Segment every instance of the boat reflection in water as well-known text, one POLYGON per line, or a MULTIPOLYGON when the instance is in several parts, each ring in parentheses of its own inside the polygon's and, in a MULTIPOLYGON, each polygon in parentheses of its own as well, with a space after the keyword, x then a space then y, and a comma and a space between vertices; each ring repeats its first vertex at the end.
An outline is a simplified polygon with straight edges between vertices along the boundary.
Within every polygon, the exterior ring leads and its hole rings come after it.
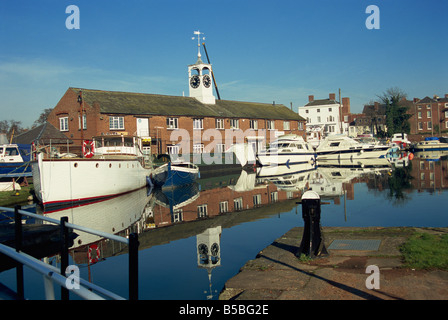
MULTIPOLYGON (((388 188, 387 184, 394 176, 396 171, 405 170, 410 173, 408 182, 413 188, 421 190, 424 186, 435 188, 439 185, 448 185, 448 178, 442 173, 448 170, 446 158, 437 166, 434 161, 428 161, 417 156, 406 159, 407 167, 394 166, 386 159, 371 159, 318 161, 317 166, 308 163, 288 166, 264 167, 249 171, 234 168, 226 170, 204 170, 205 174, 193 184, 169 191, 156 190, 149 194, 145 189, 95 204, 49 213, 50 217, 58 219, 62 216, 68 216, 70 222, 107 232, 125 236, 132 232, 139 233, 140 252, 146 251, 141 260, 142 276, 141 299, 170 299, 185 298, 179 291, 186 290, 181 283, 164 291, 165 297, 159 292, 168 285, 163 281, 157 288, 159 275, 155 278, 154 273, 162 269, 173 270, 162 274, 176 273, 180 271, 173 265, 182 265, 182 270, 187 278, 194 272, 188 269, 193 261, 196 268, 207 271, 197 276, 203 280, 208 280, 208 289, 203 282, 183 293, 188 297, 198 297, 197 291, 202 292, 202 298, 213 299, 217 297, 217 292, 212 287, 212 278, 221 285, 228 279, 228 274, 223 276, 221 270, 228 268, 236 268, 236 272, 242 265, 230 266, 229 247, 222 243, 222 234, 233 234, 228 229, 247 223, 275 217, 282 213, 293 212, 297 207, 296 202, 306 190, 316 191, 323 199, 330 199, 337 205, 341 198, 354 199, 354 184, 362 183, 368 186, 388 188), (173 243, 172 248, 178 248, 182 242, 182 254, 178 251, 166 253, 168 243, 173 243), (175 259, 188 259, 185 251, 194 252, 194 258, 188 254, 189 261, 174 261, 172 255, 181 256, 175 259), (194 244, 187 239, 195 239, 194 244)), ((127 249, 112 241, 103 240, 95 236, 80 233, 71 252, 75 264, 91 264, 98 261, 98 265, 112 265, 107 269, 114 269, 113 262, 107 262, 107 258, 127 253, 127 249), (98 247, 101 257, 96 259, 89 250, 94 245, 98 247)), ((254 257, 245 257, 245 262, 254 257)), ((264 241, 273 241, 273 237, 264 241)), ((243 242, 251 242, 245 238, 243 242)))

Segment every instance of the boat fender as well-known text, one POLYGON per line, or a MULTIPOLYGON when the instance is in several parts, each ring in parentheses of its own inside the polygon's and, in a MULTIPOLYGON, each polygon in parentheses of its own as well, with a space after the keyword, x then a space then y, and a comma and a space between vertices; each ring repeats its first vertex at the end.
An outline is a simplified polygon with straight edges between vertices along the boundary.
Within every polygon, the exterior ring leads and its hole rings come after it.
POLYGON ((97 245, 94 244, 94 245, 89 246, 88 255, 89 263, 92 264, 93 264, 99 261, 100 255, 100 251, 97 245), (94 251, 95 250, 96 255, 93 259, 92 255, 92 251, 94 251))

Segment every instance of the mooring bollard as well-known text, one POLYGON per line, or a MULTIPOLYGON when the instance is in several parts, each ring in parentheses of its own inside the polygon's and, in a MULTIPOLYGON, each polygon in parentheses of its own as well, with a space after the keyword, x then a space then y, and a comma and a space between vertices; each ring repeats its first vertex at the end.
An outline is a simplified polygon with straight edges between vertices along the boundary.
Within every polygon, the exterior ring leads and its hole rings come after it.
POLYGON ((304 222, 304 228, 301 245, 295 256, 299 257, 303 254, 311 258, 322 257, 320 256, 328 255, 324 242, 320 223, 321 209, 321 202, 320 197, 315 191, 308 191, 303 194, 301 202, 302 206, 302 215, 304 222))

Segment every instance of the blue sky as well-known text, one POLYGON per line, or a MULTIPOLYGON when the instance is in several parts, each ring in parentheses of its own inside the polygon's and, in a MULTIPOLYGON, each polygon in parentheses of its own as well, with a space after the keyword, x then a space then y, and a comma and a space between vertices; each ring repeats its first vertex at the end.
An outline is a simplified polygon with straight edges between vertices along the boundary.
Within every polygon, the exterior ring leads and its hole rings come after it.
POLYGON ((219 90, 222 99, 285 104, 288 108, 292 102, 294 111, 308 102, 308 95, 326 99, 331 91, 337 94, 340 87, 343 97, 350 97, 352 113, 361 112, 364 104, 374 100, 389 87, 400 87, 411 98, 448 94, 448 40, 448 0, 316 0, 312 1, 218 0, 197 1, 177 0, 107 0, 1 0, 0 5, 0 120, 21 120, 24 127, 31 126, 45 108, 53 108, 69 87, 175 95, 188 95, 187 66, 196 61, 197 42, 191 39, 195 30, 203 32, 219 90), (65 23, 68 16, 65 8, 70 5, 77 5, 80 11, 80 30, 67 30, 65 23), (379 7, 380 30, 367 30, 365 23, 370 14, 365 11, 370 4, 379 7))

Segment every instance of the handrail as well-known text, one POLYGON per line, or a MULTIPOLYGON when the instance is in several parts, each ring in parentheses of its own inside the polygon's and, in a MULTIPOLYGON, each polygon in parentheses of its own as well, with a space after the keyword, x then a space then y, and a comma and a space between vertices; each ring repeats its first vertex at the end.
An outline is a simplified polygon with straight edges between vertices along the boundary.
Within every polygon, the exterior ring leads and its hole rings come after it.
MULTIPOLYGON (((67 288, 66 282, 67 278, 58 272, 57 268, 51 266, 23 252, 16 252, 16 250, 6 245, 0 244, 0 252, 27 266, 37 272, 51 279, 62 286, 67 288)), ((92 292, 85 288, 80 286, 79 289, 73 290, 74 293, 83 298, 91 300, 105 300, 102 297, 92 292)))
MULTIPOLYGON (((68 299, 68 290, 65 284, 66 278, 63 274, 67 268, 68 260, 68 248, 67 239, 68 229, 78 230, 120 242, 129 246, 129 298, 134 300, 138 299, 138 234, 130 234, 128 238, 123 237, 92 229, 90 228, 69 223, 67 217, 61 217, 60 221, 55 219, 22 210, 19 205, 14 208, 0 207, 0 210, 5 211, 14 212, 15 216, 16 232, 16 250, 1 244, 0 250, 20 263, 28 266, 43 274, 46 278, 50 278, 61 285, 61 280, 58 276, 52 277, 55 273, 64 279, 61 294, 63 299, 68 299), (63 252, 61 252, 61 270, 47 264, 39 260, 27 255, 21 251, 21 224, 20 215, 24 215, 28 216, 61 226, 61 247, 63 252), (33 265, 29 260, 31 257, 37 265, 33 265), (46 266, 44 270, 42 265, 46 266)), ((113 299, 125 299, 105 289, 90 283, 80 278, 80 283, 113 299)), ((19 296, 23 296, 23 271, 18 269, 19 276, 17 278, 19 296)), ((78 295, 85 293, 76 291, 78 295)))
MULTIPOLYGON (((120 242, 128 245, 130 241, 126 238, 108 233, 97 230, 90 228, 70 223, 65 223, 66 227, 77 230, 96 235, 101 237, 106 238, 120 242)), ((17 212, 23 215, 26 215, 33 218, 38 219, 49 222, 55 224, 60 225, 60 221, 56 219, 51 218, 37 214, 29 212, 19 209, 17 212)), ((15 212, 15 209, 11 208, 4 207, 0 207, 0 210, 3 211, 15 212)))

